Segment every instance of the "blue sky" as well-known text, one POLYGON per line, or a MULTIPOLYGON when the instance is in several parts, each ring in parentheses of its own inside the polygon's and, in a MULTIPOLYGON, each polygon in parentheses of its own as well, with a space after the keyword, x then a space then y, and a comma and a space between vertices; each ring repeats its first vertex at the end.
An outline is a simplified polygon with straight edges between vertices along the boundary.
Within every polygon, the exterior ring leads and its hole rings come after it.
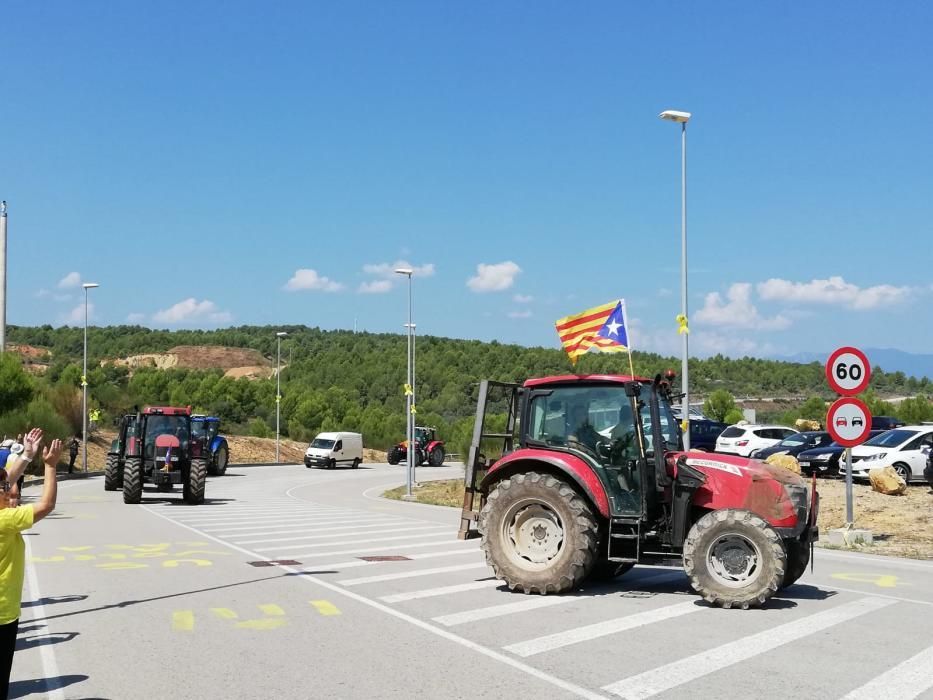
POLYGON ((933 301, 928 251, 933 215, 933 144, 926 121, 933 112, 932 6, 922 3, 492 3, 384 2, 298 3, 43 3, 5 2, 3 15, 0 197, 9 201, 9 322, 67 324, 81 319, 80 281, 95 281, 93 319, 99 325, 132 321, 167 328, 286 323, 399 332, 407 311, 403 279, 386 272, 403 260, 415 266, 415 313, 420 333, 558 346, 553 320, 618 297, 626 298, 635 348, 677 353, 676 316, 680 309, 680 140, 677 126, 656 119, 662 109, 688 110, 691 341, 695 354, 787 354, 851 343, 927 352, 933 328, 919 312, 933 301))

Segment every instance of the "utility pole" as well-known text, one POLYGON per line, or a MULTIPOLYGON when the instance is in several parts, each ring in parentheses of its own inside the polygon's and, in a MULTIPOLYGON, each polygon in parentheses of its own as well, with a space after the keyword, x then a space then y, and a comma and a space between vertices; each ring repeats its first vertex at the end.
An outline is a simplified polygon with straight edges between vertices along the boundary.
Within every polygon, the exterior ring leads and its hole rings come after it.
POLYGON ((0 353, 5 352, 6 344, 6 302, 7 280, 7 206, 5 200, 0 203, 0 353))

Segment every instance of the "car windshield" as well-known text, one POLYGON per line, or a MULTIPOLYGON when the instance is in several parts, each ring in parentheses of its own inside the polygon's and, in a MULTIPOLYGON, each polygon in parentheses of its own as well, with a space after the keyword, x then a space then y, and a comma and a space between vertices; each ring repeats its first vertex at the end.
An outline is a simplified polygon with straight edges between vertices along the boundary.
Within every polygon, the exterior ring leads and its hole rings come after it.
POLYGON ((883 433, 871 439, 864 443, 865 446, 892 447, 900 445, 918 434, 917 431, 897 429, 894 429, 883 433))
POLYGON ((778 444, 781 446, 789 447, 801 445, 806 443, 808 439, 807 435, 799 434, 795 434, 786 438, 778 444))
POLYGON ((329 450, 333 448, 335 441, 333 440, 319 438, 315 438, 310 444, 311 448, 321 449, 325 449, 329 450))

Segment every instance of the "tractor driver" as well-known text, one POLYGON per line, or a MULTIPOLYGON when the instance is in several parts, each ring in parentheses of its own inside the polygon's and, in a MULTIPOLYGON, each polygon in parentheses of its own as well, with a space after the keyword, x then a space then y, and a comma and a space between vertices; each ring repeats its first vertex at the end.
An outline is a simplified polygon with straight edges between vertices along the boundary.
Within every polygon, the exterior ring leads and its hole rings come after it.
POLYGON ((587 405, 582 403, 572 406, 568 425, 568 442, 577 444, 584 447, 586 451, 596 454, 596 443, 604 439, 595 429, 589 421, 589 410, 587 405))

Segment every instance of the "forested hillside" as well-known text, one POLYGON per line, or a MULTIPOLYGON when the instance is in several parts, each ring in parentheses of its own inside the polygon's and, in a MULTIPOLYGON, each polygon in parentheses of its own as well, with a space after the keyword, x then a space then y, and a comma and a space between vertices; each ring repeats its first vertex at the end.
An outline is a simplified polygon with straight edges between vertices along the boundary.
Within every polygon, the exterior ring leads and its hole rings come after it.
MULTIPOLYGON (((89 387, 91 405, 102 409, 106 423, 133 406, 149 403, 190 404, 196 409, 220 415, 229 430, 265 436, 275 429, 275 380, 225 377, 222 369, 163 369, 117 366, 111 361, 132 355, 163 352, 177 346, 215 345, 255 349, 275 363, 276 330, 290 333, 282 344, 282 433, 303 441, 322 429, 361 430, 369 446, 380 448, 403 437, 405 423, 403 386, 406 372, 406 338, 402 335, 327 331, 302 326, 270 327, 247 326, 209 331, 157 331, 132 325, 89 329, 89 387)), ((417 421, 438 426, 449 440, 462 442, 469 433, 479 379, 522 380, 530 376, 569 373, 572 368, 562 350, 429 337, 417 338, 417 421)), ((830 397, 820 363, 798 364, 750 358, 733 360, 720 356, 691 362, 691 386, 698 399, 716 389, 724 389, 739 397, 830 397)), ((35 367, 30 380, 32 415, 52 409, 72 425, 80 383, 83 328, 9 327, 8 342, 48 352, 28 352, 35 367)), ((871 385, 878 396, 931 393, 931 382, 876 370, 871 385)), ((580 373, 628 372, 627 356, 605 354, 582 357, 576 369, 580 373)), ((636 373, 650 376, 669 368, 679 369, 679 360, 637 351, 633 357, 636 373)), ((18 418, 0 417, 0 429, 11 431, 18 418)))

